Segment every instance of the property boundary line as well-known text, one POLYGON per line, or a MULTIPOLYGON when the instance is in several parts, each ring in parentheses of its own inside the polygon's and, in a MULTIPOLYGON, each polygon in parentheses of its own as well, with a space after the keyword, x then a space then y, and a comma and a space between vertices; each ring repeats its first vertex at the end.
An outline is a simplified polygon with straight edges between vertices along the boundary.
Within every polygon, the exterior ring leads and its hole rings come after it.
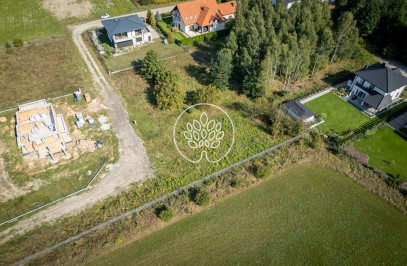
POLYGON ((79 193, 83 191, 87 190, 93 181, 95 179, 106 164, 107 162, 107 160, 105 159, 103 164, 102 165, 87 185, 87 186, 79 190, 60 198, 48 203, 29 211, 17 216, 10 219, 6 221, 0 223, 0 226, 7 223, 13 222, 22 217, 43 208, 62 200, 69 197, 79 193))
POLYGON ((52 246, 31 255, 15 263, 11 264, 13 266, 22 265, 42 255, 44 255, 66 244, 68 244, 85 236, 129 216, 148 208, 152 207, 152 206, 184 191, 194 187, 206 181, 230 170, 231 169, 262 156, 273 151, 278 149, 288 144, 290 144, 308 135, 311 131, 307 131, 307 132, 303 134, 290 139, 283 142, 263 151, 225 168, 222 169, 185 186, 171 192, 145 204, 141 206, 131 210, 125 213, 100 224, 89 229, 81 233, 71 237, 52 246))

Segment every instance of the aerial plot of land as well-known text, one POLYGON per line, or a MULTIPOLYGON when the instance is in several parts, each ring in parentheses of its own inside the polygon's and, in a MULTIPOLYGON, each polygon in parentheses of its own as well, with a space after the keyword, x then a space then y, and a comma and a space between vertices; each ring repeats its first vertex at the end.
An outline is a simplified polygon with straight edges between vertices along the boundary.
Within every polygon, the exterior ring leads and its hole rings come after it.
POLYGON ((311 264, 328 264, 345 263, 349 264, 386 263, 405 264, 406 257, 400 256, 407 247, 407 236, 403 233, 407 223, 406 217, 344 176, 329 170, 312 166, 302 166, 285 171, 278 176, 254 188, 227 199, 208 210, 188 217, 166 228, 116 250, 89 263, 89 265, 112 265, 118 263, 122 265, 167 264, 189 264, 199 261, 205 265, 222 264, 250 264, 254 262, 258 264, 301 264, 305 262, 311 264))
POLYGON ((0 262, 6 265, 93 265, 278 264, 407 264, 407 131, 407 1, 393 0, 382 1, 196 0, 4 0, 0 5, 0 262))

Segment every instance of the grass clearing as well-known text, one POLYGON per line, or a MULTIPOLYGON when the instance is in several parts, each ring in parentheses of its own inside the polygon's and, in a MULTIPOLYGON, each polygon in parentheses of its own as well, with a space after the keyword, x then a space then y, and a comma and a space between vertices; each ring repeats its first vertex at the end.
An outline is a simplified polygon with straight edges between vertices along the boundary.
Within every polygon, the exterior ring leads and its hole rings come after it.
MULTIPOLYGON (((217 104, 228 113, 233 121, 236 131, 234 147, 225 159, 215 164, 204 162, 197 164, 192 164, 181 158, 173 144, 173 128, 176 120, 182 110, 168 111, 162 111, 155 107, 152 92, 153 88, 145 81, 137 71, 130 70, 109 76, 114 84, 126 105, 130 121, 136 120, 138 125, 133 125, 138 135, 142 138, 152 165, 156 172, 156 177, 167 180, 168 186, 177 187, 191 182, 266 149, 275 145, 288 138, 287 136, 277 137, 272 137, 267 133, 262 124, 251 121, 236 107, 250 100, 243 96, 231 91, 224 91, 220 98, 221 102, 217 104)), ((181 75, 184 86, 187 91, 187 95, 191 95, 198 86, 207 85, 206 66, 197 61, 189 54, 185 54, 163 61, 164 65, 172 71, 181 75)), ((185 108, 192 103, 188 99, 185 108)))
POLYGON ((28 45, 18 48, 13 48, 13 54, 9 55, 4 50, 0 50, 0 110, 18 106, 20 104, 38 99, 55 97, 71 93, 79 87, 84 90, 88 90, 92 88, 92 80, 89 72, 70 36, 67 37, 28 45))
POLYGON ((111 71, 115 71, 124 69, 136 66, 140 66, 142 64, 142 60, 149 50, 156 50, 160 58, 161 59, 165 59, 170 57, 179 55, 185 53, 185 52, 182 48, 175 44, 171 44, 165 45, 160 37, 159 39, 155 39, 152 43, 149 43, 140 47, 136 47, 131 51, 122 55, 117 56, 113 56, 103 57, 103 59, 110 70, 111 71))
POLYGON ((334 93, 331 92, 304 104, 314 112, 314 113, 325 121, 325 122, 317 127, 320 130, 325 133, 333 131, 339 134, 342 134, 348 130, 357 128, 370 121, 371 119, 356 108, 338 97, 334 93))
POLYGON ((369 156, 369 164, 391 175, 396 176, 400 174, 405 182, 407 182, 407 156, 406 152, 407 148, 407 141, 400 136, 390 127, 386 125, 379 128, 377 130, 374 134, 367 136, 360 140, 353 141, 352 144, 357 150, 366 154, 369 156))
POLYGON ((124 265, 147 264, 191 264, 199 260, 202 264, 250 264, 254 262, 258 264, 316 264, 337 264, 341 263, 352 264, 385 264, 390 262, 394 264, 406 264, 406 258, 402 255, 407 248, 407 237, 404 233, 404 229, 407 225, 407 217, 345 176, 334 171, 312 165, 298 167, 287 170, 274 178, 222 201, 205 211, 191 215, 169 226, 92 261, 89 265, 102 265, 117 264, 124 265))

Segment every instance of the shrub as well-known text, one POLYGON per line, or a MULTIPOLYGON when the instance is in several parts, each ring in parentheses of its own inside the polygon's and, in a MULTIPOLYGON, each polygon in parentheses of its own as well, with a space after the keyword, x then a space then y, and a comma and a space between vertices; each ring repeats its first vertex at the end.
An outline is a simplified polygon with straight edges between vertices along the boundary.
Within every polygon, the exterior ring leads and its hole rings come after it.
POLYGON ((231 181, 230 185, 232 186, 230 187, 236 188, 240 188, 242 183, 241 180, 237 179, 232 181, 231 181))
POLYGON ((13 42, 14 47, 19 47, 23 46, 23 41, 20 39, 14 39, 13 42))
POLYGON ((206 191, 201 189, 197 189, 194 196, 194 201, 197 205, 202 206, 207 206, 210 202, 210 194, 206 191))
POLYGON ((169 43, 174 43, 175 41, 174 35, 172 31, 169 31, 168 34, 167 38, 169 43))
POLYGON ((199 87, 194 93, 193 99, 195 104, 200 103, 210 103, 214 104, 218 103, 219 99, 220 91, 218 88, 213 85, 211 85, 207 86, 199 87))
POLYGON ((8 55, 13 54, 13 49, 11 48, 7 48, 6 50, 6 54, 10 54, 8 55))
POLYGON ((313 149, 319 148, 320 145, 322 141, 320 135, 316 132, 312 131, 310 135, 310 139, 309 143, 310 147, 315 148, 313 149))
POLYGON ((158 216, 159 216, 160 219, 166 222, 168 222, 173 218, 174 214, 174 212, 170 207, 164 206, 160 211, 158 216))
POLYGON ((5 43, 5 48, 11 48, 12 47, 10 43, 8 42, 5 43))
POLYGON ((155 26, 156 26, 156 21, 155 16, 152 12, 149 17, 149 20, 148 21, 150 25, 155 26))
POLYGON ((256 172, 255 174, 256 178, 262 179, 266 179, 267 178, 271 175, 272 171, 272 167, 269 165, 265 166, 261 166, 257 167, 256 172))

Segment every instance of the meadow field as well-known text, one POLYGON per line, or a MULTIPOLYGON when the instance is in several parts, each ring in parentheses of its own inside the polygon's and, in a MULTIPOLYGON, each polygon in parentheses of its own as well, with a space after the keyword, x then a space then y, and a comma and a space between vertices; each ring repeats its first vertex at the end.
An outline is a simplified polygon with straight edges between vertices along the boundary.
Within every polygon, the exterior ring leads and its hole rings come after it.
POLYGON ((407 237, 404 232, 407 225, 407 217, 345 176, 337 172, 313 165, 303 165, 286 170, 275 177, 254 187, 222 201, 207 210, 189 216, 147 236, 104 255, 89 263, 89 265, 136 265, 179 264, 186 265, 196 263, 211 265, 228 264, 344 264, 406 264, 407 258, 403 255, 407 247, 407 237))

